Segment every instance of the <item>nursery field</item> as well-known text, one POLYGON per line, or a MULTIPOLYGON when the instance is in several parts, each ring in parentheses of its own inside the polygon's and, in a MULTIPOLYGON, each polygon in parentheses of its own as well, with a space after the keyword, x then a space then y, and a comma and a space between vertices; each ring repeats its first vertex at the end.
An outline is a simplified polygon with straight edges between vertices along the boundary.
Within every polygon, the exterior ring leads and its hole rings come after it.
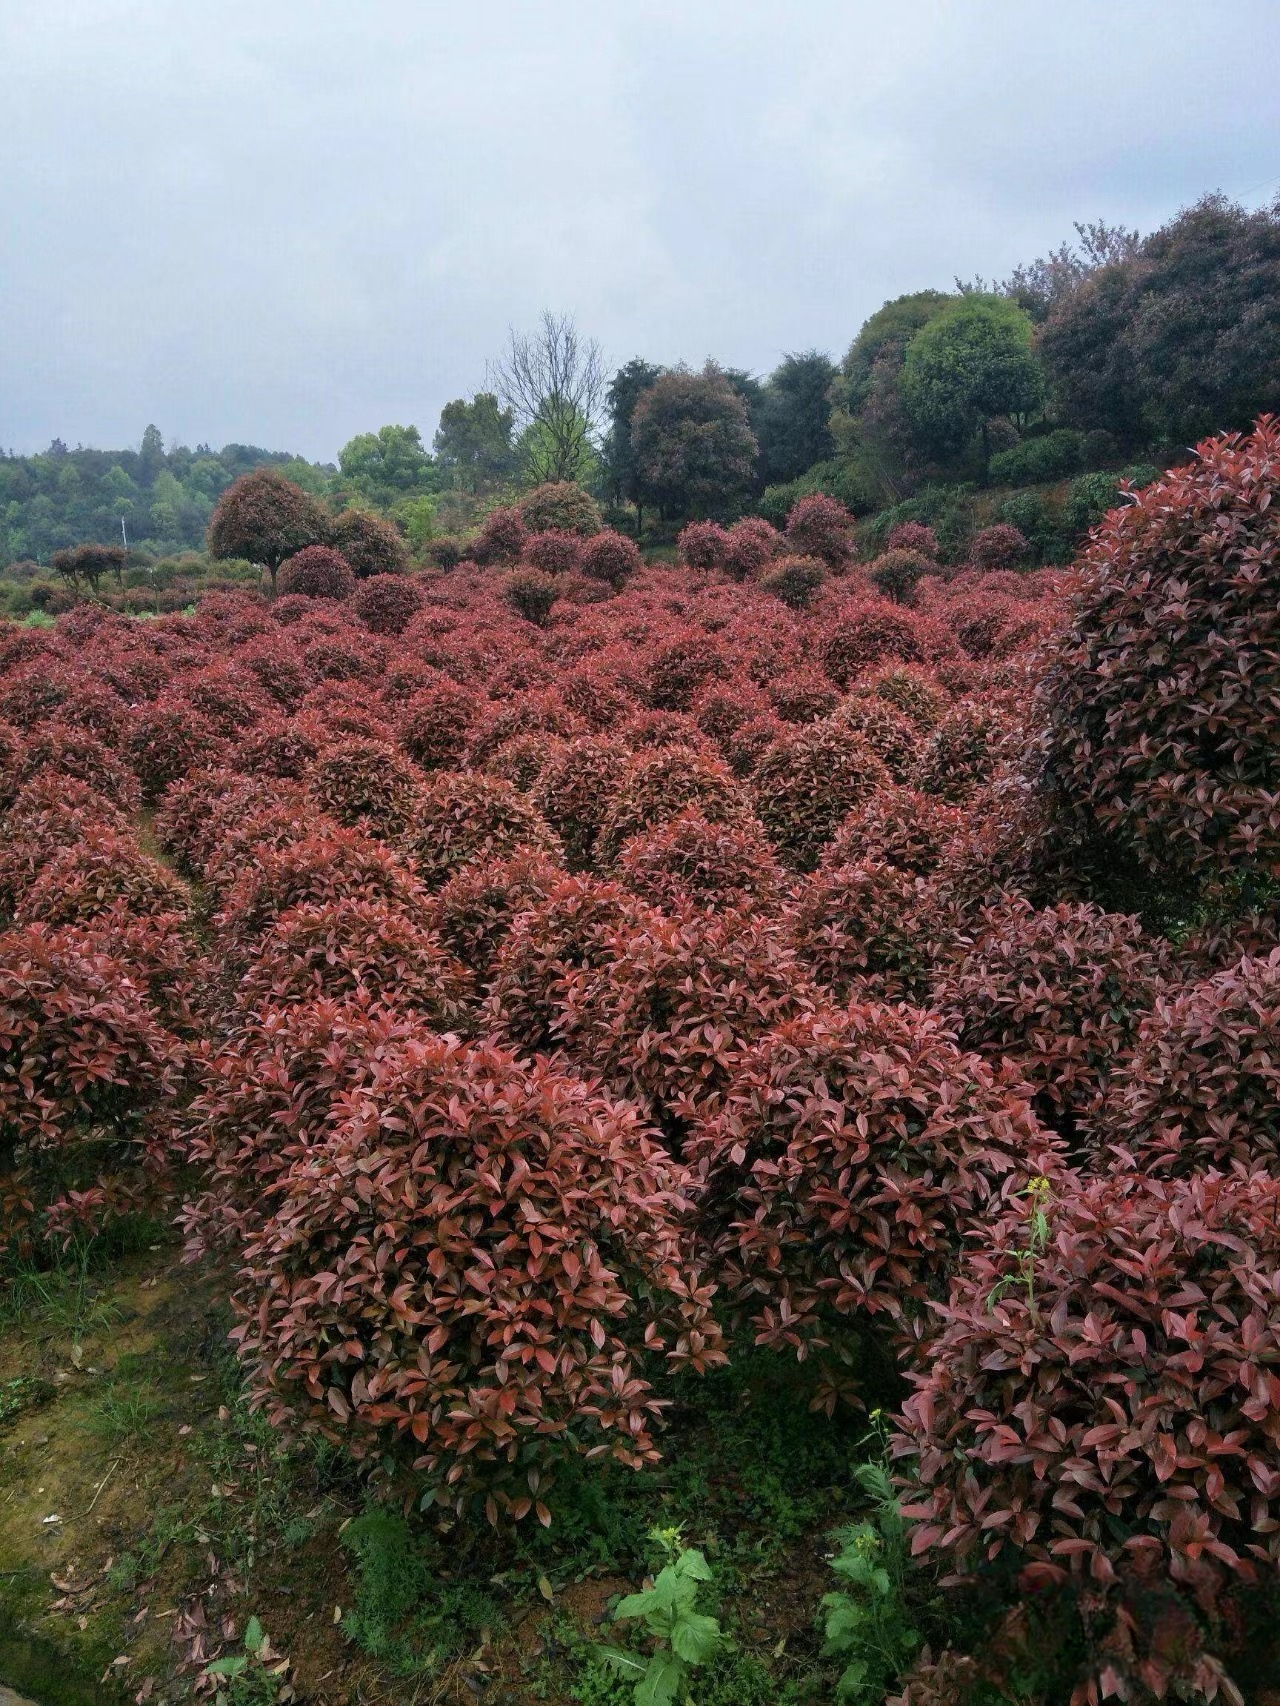
POLYGON ((244 475, 213 514, 217 551, 262 565, 262 590, 209 592, 191 611, 140 620, 88 600, 44 626, 0 625, 0 1672, 39 1701, 371 1702, 927 1706, 1273 1697, 1280 1525, 1280 433, 1266 418, 1124 498, 1070 567, 1034 567, 1014 526, 986 526, 948 567, 929 525, 905 521, 868 557, 834 497, 803 496, 779 531, 760 518, 686 526, 671 563, 648 563, 573 484, 544 485, 500 510, 438 571, 411 571, 374 519, 321 538, 316 504, 276 472, 244 475))

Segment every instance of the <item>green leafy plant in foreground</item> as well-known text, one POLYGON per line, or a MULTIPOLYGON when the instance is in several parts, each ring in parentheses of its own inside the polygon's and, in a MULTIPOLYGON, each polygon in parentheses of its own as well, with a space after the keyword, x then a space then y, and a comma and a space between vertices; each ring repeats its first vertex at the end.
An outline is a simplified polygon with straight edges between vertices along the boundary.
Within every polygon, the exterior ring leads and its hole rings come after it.
POLYGON ((277 1697, 279 1679, 287 1668, 287 1661, 273 1650, 258 1618, 253 1615, 246 1625, 242 1653, 211 1661, 205 1668, 205 1676, 216 1679, 215 1706, 272 1706, 277 1697))
MULTIPOLYGON (((916 1653, 921 1641, 906 1604, 905 1580, 908 1557, 906 1529, 884 1462, 869 1462, 855 1469, 856 1478, 873 1503, 870 1520, 838 1529, 833 1536, 840 1549, 832 1560, 832 1569, 849 1586, 823 1596, 824 1636, 823 1657, 845 1661, 836 1689, 836 1699, 851 1706, 876 1706, 916 1653)), ((873 1412, 873 1421, 879 1424, 879 1412, 873 1412)))
POLYGON ((648 1660, 620 1649, 605 1649, 602 1655, 617 1671, 634 1684, 635 1706, 664 1706, 690 1701, 690 1672, 712 1659, 725 1639, 717 1618, 696 1609, 700 1588, 711 1580, 711 1570, 700 1550, 684 1547, 678 1528, 654 1528, 650 1537, 669 1559, 650 1586, 621 1600, 613 1613, 616 1622, 640 1621, 656 1646, 648 1660))

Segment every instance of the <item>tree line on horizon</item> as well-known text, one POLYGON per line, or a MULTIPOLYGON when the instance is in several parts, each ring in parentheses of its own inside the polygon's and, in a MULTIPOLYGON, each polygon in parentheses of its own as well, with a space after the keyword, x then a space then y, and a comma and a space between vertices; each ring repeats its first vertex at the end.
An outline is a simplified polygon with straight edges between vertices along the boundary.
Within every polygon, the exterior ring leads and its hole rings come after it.
POLYGON ((598 346, 567 315, 545 314, 532 333, 513 333, 476 394, 447 402, 429 448, 415 425, 390 424, 352 437, 333 466, 247 445, 166 447, 158 428, 149 425, 136 451, 71 450, 58 439, 39 456, 0 455, 0 564, 49 561, 54 552, 94 539, 129 546, 157 558, 200 548, 218 496, 244 471, 270 465, 336 509, 371 508, 391 519, 415 551, 437 534, 464 531, 506 494, 551 480, 575 480, 593 492, 631 531, 758 511, 775 519, 800 497, 821 490, 867 516, 928 492, 1042 484, 1145 459, 1168 464, 1207 433, 1247 426, 1257 415, 1280 408, 1280 204, 1251 212, 1215 194, 1148 235, 1100 222, 1077 226, 1075 239, 1000 280, 957 280, 952 291, 925 289, 888 301, 864 322, 839 363, 817 348, 788 353, 766 378, 710 360, 700 367, 631 358, 611 373, 598 346))

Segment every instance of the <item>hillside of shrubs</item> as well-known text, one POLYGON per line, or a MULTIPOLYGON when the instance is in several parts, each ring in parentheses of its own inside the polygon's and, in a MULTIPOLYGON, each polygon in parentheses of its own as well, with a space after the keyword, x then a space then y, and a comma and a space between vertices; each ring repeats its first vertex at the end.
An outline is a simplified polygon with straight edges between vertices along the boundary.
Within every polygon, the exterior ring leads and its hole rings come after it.
MULTIPOLYGON (((413 572, 381 522, 336 535, 312 497, 275 470, 241 475, 211 516, 211 550, 255 563, 263 581, 142 622, 88 599, 46 626, 0 625, 0 1163, 5 1283, 29 1298, 70 1260, 107 1275, 140 1226, 165 1270, 206 1286, 229 1399, 257 1420, 256 1464, 305 1460, 357 1498, 366 1597, 399 1558, 392 1612, 341 1625, 387 1667, 375 1694, 289 1673, 289 1632, 252 1619, 256 1541, 237 1565, 222 1621, 184 1610, 165 1669, 127 1673, 129 1699, 450 1699, 947 1703, 1265 1699, 1280 1677, 1273 1641, 1280 1556, 1280 602, 1280 424, 1267 416, 1121 497, 1070 569, 1045 568, 1010 522, 977 528, 957 565, 926 521, 901 519, 875 543, 830 495, 802 496, 783 519, 686 524, 673 563, 649 564, 575 483, 550 483, 495 511, 451 565, 413 572), (403 1632, 441 1594, 557 1593, 549 1560, 572 1541, 580 1568, 623 1580, 585 1632, 545 1636, 540 1683, 489 1663, 450 1677, 403 1632), (732 1524, 714 1486, 772 1428, 776 1551, 727 1546, 765 1495, 748 1479, 732 1524), (628 1485, 646 1489, 652 1552, 616 1542, 628 1485), (759 1600, 793 1583, 793 1622, 753 1633, 759 1600), (822 1465, 800 1516, 781 1494, 801 1454, 822 1465)), ((476 1615, 480 1652, 499 1649, 501 1609, 476 1615)))

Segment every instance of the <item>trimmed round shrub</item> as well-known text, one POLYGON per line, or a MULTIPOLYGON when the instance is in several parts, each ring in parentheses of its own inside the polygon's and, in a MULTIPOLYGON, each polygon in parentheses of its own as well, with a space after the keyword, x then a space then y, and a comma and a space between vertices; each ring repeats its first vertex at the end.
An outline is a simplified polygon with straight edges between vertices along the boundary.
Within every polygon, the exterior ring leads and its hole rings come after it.
POLYGON ((609 529, 603 529, 582 545, 579 564, 582 574, 619 589, 643 567, 643 559, 636 543, 624 535, 609 529))
POLYGON ((946 620, 965 652, 972 658, 981 659, 990 656, 997 643, 1014 618, 1019 606, 1012 600, 988 594, 979 594, 972 597, 954 600, 946 609, 946 620))
POLYGON ((1007 707, 991 699, 965 698, 952 705, 923 744, 909 778, 919 791, 954 804, 964 804, 990 779, 1002 757, 1013 747, 1019 730, 1007 707))
POLYGON ((1068 800, 1107 830, 1120 834, 1144 861, 1157 868, 1173 864, 1194 872, 1228 871, 1243 865, 1280 872, 1280 726, 1280 605, 1274 595, 1280 536, 1280 421, 1263 420, 1249 437, 1235 434, 1202 442, 1191 462, 1167 474, 1108 515, 1081 555, 1073 621, 1056 647, 1039 695, 1040 708, 1050 731, 1052 780, 1068 800))
POLYGON ((1027 540, 1018 528, 1007 523, 998 523, 976 531, 970 541, 968 559, 971 566, 986 570, 1012 568, 1031 559, 1032 552, 1027 540))
POLYGON ((292 1166, 305 1166, 320 1147, 348 1093, 369 1080, 419 1026, 415 1015, 360 999, 338 1002, 321 998, 244 1014, 223 1045, 203 1058, 201 1091, 186 1112, 187 1158, 204 1171, 210 1187, 183 1205, 188 1257, 222 1251, 238 1260, 250 1230, 263 1224, 287 1191, 292 1166))
POLYGON ((942 719, 953 702, 951 696, 931 671, 919 665, 910 663, 888 663, 863 674, 856 685, 855 691, 871 693, 903 712, 924 733, 930 733, 942 719))
POLYGON ((450 680, 443 679, 411 697, 399 719, 398 734, 400 746, 419 767, 426 771, 451 769, 461 762, 480 714, 479 696, 470 689, 450 680))
POLYGON ((658 647, 651 656, 647 673, 647 696, 651 707, 661 710, 689 711, 703 687, 711 680, 725 677, 729 671, 729 662, 723 650, 713 637, 694 630, 658 647))
POLYGON ((840 702, 840 695, 826 676, 810 666, 802 666, 777 675, 767 684, 766 697, 776 715, 785 723, 801 725, 813 722, 831 714, 840 702))
POLYGON ((195 770, 205 768, 216 762, 226 749, 226 742, 197 709, 182 697, 166 695, 153 701, 140 703, 131 710, 129 734, 123 750, 147 801, 156 801, 170 785, 195 770))
POLYGON ((373 684, 380 675, 384 656, 377 641, 365 635, 348 632, 327 635, 314 639, 305 647, 304 658, 318 684, 356 682, 373 684))
POLYGON ((474 992, 469 976, 436 935, 399 907, 380 900, 346 901, 298 906, 278 917, 262 939, 255 958, 238 991, 239 1004, 247 1012, 301 1002, 362 1000, 413 1014, 435 1030, 464 1029, 474 992))
POLYGON ((648 919, 607 931, 597 963, 585 965, 568 979, 554 1027, 570 1057, 645 1107, 675 1141, 689 1121, 713 1112, 747 1046, 754 1039, 817 1000, 796 957, 771 923, 738 915, 694 912, 671 918, 653 912, 648 919))
POLYGON ((940 549, 937 534, 933 528, 922 523, 909 521, 895 525, 888 533, 885 539, 885 547, 888 552, 904 551, 914 553, 934 563, 940 561, 940 549))
POLYGON ((165 1029, 186 1041, 194 1041, 207 1030, 210 971, 191 932, 191 919, 186 910, 139 916, 125 901, 118 901, 85 921, 59 931, 59 939, 93 954, 104 955, 121 967, 149 1004, 151 1012, 165 1029))
POLYGON ((422 780, 419 771, 391 745, 374 740, 347 738, 326 747, 311 766, 308 782, 309 793, 320 809, 345 827, 362 826, 371 834, 385 839, 399 834, 405 829, 422 780))
POLYGON ((472 765, 484 764, 508 744, 524 735, 535 733, 547 738, 569 739, 586 733, 585 726, 565 705, 559 694, 552 691, 522 693, 501 706, 493 708, 473 732, 468 757, 472 765))
POLYGON ((783 546, 782 535, 769 523, 760 517, 745 517, 728 530, 722 565, 726 573, 739 581, 753 580, 759 577, 767 565, 783 546))
POLYGON ((298 719, 314 732, 323 746, 344 738, 390 740, 393 732, 387 717, 392 714, 366 691, 343 681, 322 681, 309 692, 298 713, 298 719))
POLYGON ((371 632, 383 636, 399 636, 422 607, 422 594, 415 580, 405 573, 378 573, 363 579, 350 600, 350 607, 371 632))
POLYGON ((962 810, 912 788, 892 783, 869 795, 847 815, 823 852, 822 865, 834 867, 867 859, 880 861, 915 876, 930 877, 938 867, 945 850, 965 826, 966 818, 962 810))
POLYGON ((85 923, 118 906, 137 917, 186 912, 188 902, 185 888, 164 866, 141 851, 131 838, 110 827, 84 826, 75 841, 53 853, 16 906, 14 917, 18 924, 44 923, 52 926, 85 923))
POLYGON ((184 1059, 179 1044, 158 1024, 142 995, 117 963, 65 939, 63 934, 38 925, 0 934, 0 1163, 12 1166, 15 1144, 36 1151, 107 1145, 107 1159, 133 1160, 138 1139, 153 1116, 175 1097, 184 1059))
POLYGON ((638 753, 673 747, 685 748, 698 755, 710 758, 715 756, 714 744, 703 735, 692 715, 685 712, 646 708, 638 710, 615 729, 615 735, 631 752, 638 753))
POLYGON ((798 1351, 847 1338, 849 1322, 879 1317, 902 1326, 940 1295, 966 1244, 966 1233, 982 1223, 1004 1195, 1053 1163, 1053 1148, 1022 1098, 977 1057, 960 1051, 938 1018, 907 1008, 859 1001, 842 1008, 818 1007, 780 1024, 743 1053, 715 1115, 693 1131, 685 1156, 703 1182, 701 1208, 717 1281, 737 1309, 749 1315, 759 1343, 798 1351))
POLYGON ((1273 1286, 1280 1263, 1280 1184, 1263 1174, 1167 1181, 1114 1171, 1095 1178, 1075 1178, 1042 1198, 1047 1234, 1036 1249, 1032 1283, 1027 1284, 1028 1209, 1013 1202, 966 1258, 893 1442, 896 1456, 911 1462, 916 1491, 905 1506, 915 1552, 938 1552, 961 1567, 982 1559, 1037 1566, 1036 1580, 1111 1582, 1120 1566, 1146 1561, 1154 1577, 1188 1583, 1206 1609, 1226 1578, 1255 1579, 1259 1563, 1272 1575, 1280 1558, 1280 1472, 1275 1468, 1273 1438, 1280 1424, 1280 1391, 1262 1372, 1280 1353, 1273 1286))
POLYGON ((832 571, 841 572, 855 553, 855 525, 853 515, 836 500, 819 492, 800 499, 787 515, 786 536, 790 548, 799 555, 820 558, 832 571))
POLYGON ((514 570, 503 578, 501 592, 502 599, 514 613, 535 626, 545 625, 553 606, 561 594, 556 577, 539 569, 522 567, 514 570))
POLYGON ((530 790, 530 802, 560 838, 570 869, 583 870, 593 865, 597 838, 610 808, 610 804, 631 761, 629 751, 617 740, 601 737, 579 737, 551 752, 530 790))
POLYGON ((329 531, 329 544, 342 556, 358 579, 364 580, 391 575, 400 576, 408 572, 410 564, 409 553, 406 543, 392 523, 370 512, 358 509, 347 509, 334 520, 329 531))
POLYGON ((740 786, 722 762, 678 744, 639 752, 628 763, 618 779, 599 829, 595 850, 596 860, 603 868, 617 859, 625 843, 641 832, 678 816, 686 807, 694 804, 711 823, 742 824, 750 818, 750 806, 740 786))
POLYGON ((1104 912, 1090 904, 1061 904, 1038 911, 1018 897, 983 910, 952 960, 942 963, 934 978, 931 1005, 953 1022, 962 1043, 993 1059, 1013 1062, 1036 1094, 1038 1108, 1069 1136, 1094 1133, 1110 1080, 1122 1068, 1134 1044, 1142 1017, 1151 1007, 1161 987, 1163 959, 1135 917, 1104 912))
POLYGON ((692 909, 721 910, 734 907, 766 912, 776 905, 784 888, 784 875, 759 826, 709 822, 696 805, 626 841, 613 865, 619 883, 666 913, 692 909))
POLYGON ((704 521, 687 524, 678 535, 676 545, 680 560, 691 568, 702 570, 715 570, 725 567, 729 549, 729 535, 726 529, 714 522, 704 521))
POLYGON ((799 870, 811 870, 839 824, 863 798, 891 780, 884 764, 865 741, 843 728, 831 717, 786 734, 763 753, 750 779, 758 815, 784 862, 799 870))
POLYGON ((319 502, 277 470, 265 466, 239 477, 221 494, 209 522, 208 549, 214 559, 242 559, 276 568, 283 560, 324 538, 330 521, 319 502))
POLYGON ((749 681, 712 681, 698 695, 693 712, 698 728, 711 739, 721 744, 752 718, 769 715, 773 709, 767 693, 749 681))
POLYGON ((582 553, 582 540, 578 534, 556 529, 550 529, 542 532, 532 533, 527 536, 522 554, 522 561, 547 574, 554 575, 567 575, 575 573, 580 568, 582 553))
POLYGON ((310 670, 290 640, 273 634, 255 640, 237 653, 237 663, 249 672, 266 692, 284 711, 291 712, 298 707, 314 683, 310 670))
POLYGON ((1212 1168, 1226 1172, 1234 1163, 1275 1173, 1280 1152, 1280 949, 1261 957, 1245 957, 1206 980, 1159 995, 1141 1023, 1133 1050, 1112 1085, 1105 1125, 1112 1140, 1129 1150, 1142 1170, 1183 1177, 1212 1168))
POLYGON ((937 564, 918 552, 901 548, 887 550, 869 564, 866 571, 869 582, 882 596, 899 603, 912 603, 916 587, 926 575, 936 571, 937 564))
POLYGON ((845 700, 832 715, 831 721, 841 728, 865 741, 882 760, 894 781, 904 781, 916 769, 923 743, 919 730, 907 715, 876 695, 855 695, 845 700))
POLYGON ((283 595, 299 594, 313 599, 345 601, 355 590, 356 578, 346 558, 338 551, 326 546, 312 545, 288 558, 281 566, 277 578, 277 591, 283 595))
POLYGON ((808 607, 827 581, 827 568, 816 556, 786 555, 777 558, 769 569, 761 575, 759 582, 760 590, 776 598, 792 610, 802 610, 808 607))
POLYGON ((301 717, 271 717, 263 720, 235 746, 232 759, 237 768, 248 775, 297 780, 308 776, 321 749, 326 743, 315 718, 301 717))
POLYGON ((863 1000, 919 1001, 927 989, 933 932, 921 878, 871 856, 843 865, 825 864, 799 884, 787 916, 788 940, 813 979, 843 1002, 853 996, 863 1000))
POLYGON ((466 773, 439 773, 419 793, 400 843, 422 880, 432 889, 439 888, 462 867, 509 856, 519 851, 540 852, 559 861, 563 856, 558 837, 526 797, 508 782, 482 773, 466 773))
POLYGON ((879 599, 850 607, 828 627, 817 644, 819 661, 830 677, 842 691, 847 691, 863 672, 887 659, 909 662, 923 662, 928 654, 919 617, 886 600, 879 599))
POLYGON ((565 743, 563 737, 535 729, 527 733, 504 740, 497 750, 485 758, 482 767, 486 773, 508 781, 523 793, 529 793, 546 765, 565 743))
POLYGON ((720 743, 726 761, 735 777, 746 780, 752 776, 764 755, 786 735, 788 727, 772 714, 751 717, 720 743))
POLYGON ((339 1439, 357 1456, 394 1455, 412 1467, 431 1497, 460 1511, 481 1502, 491 1519, 551 1518, 541 1497, 559 1459, 584 1452, 636 1466, 657 1460, 651 1429, 660 1407, 648 1379, 657 1367, 703 1369, 725 1360, 707 1291, 688 1258, 691 1212, 684 1173, 645 1132, 633 1110, 605 1099, 545 1062, 525 1064, 491 1045, 428 1037, 408 1043, 361 1094, 273 1216, 249 1240, 236 1299, 238 1351, 272 1420, 339 1439))
POLYGON ((520 499, 519 510, 525 527, 532 533, 556 530, 577 534, 583 538, 590 538, 601 531, 602 523, 598 506, 588 493, 574 481, 542 483, 520 499))
MULTIPOLYGON (((140 803, 138 782, 126 764, 138 770, 132 737, 123 755, 125 762, 88 731, 55 720, 41 725, 26 738, 19 752, 14 780, 19 788, 34 779, 53 775, 83 783, 126 813, 135 811, 140 803)), ((133 714, 135 719, 146 716, 153 707, 139 707, 133 714)))
POLYGON ((571 986, 583 975, 608 964, 615 933, 641 928, 658 917, 653 909, 615 883, 571 875, 516 917, 494 960, 486 1013, 491 1025, 502 1040, 518 1050, 550 1052, 562 1042, 560 1023, 571 986))
POLYGON ((541 851, 532 851, 463 866, 438 892, 431 916, 441 938, 460 961, 483 979, 487 977, 495 957, 517 917, 542 900, 567 876, 564 866, 541 851))
POLYGON ((231 886, 225 907, 216 921, 226 944, 256 952, 259 939, 280 915, 297 906, 378 900, 420 915, 428 903, 424 890, 410 870, 383 844, 357 830, 325 827, 279 846, 258 844, 255 865, 242 870, 231 886))
POLYGON ((485 566, 512 566, 521 560, 528 531, 518 509, 498 507, 489 513, 471 549, 471 556, 475 562, 485 566))
POLYGON ((127 834, 128 820, 116 806, 82 782, 48 771, 32 779, 17 793, 4 819, 0 836, 0 914, 13 911, 44 869, 61 850, 75 845, 91 831, 114 831, 127 834))

